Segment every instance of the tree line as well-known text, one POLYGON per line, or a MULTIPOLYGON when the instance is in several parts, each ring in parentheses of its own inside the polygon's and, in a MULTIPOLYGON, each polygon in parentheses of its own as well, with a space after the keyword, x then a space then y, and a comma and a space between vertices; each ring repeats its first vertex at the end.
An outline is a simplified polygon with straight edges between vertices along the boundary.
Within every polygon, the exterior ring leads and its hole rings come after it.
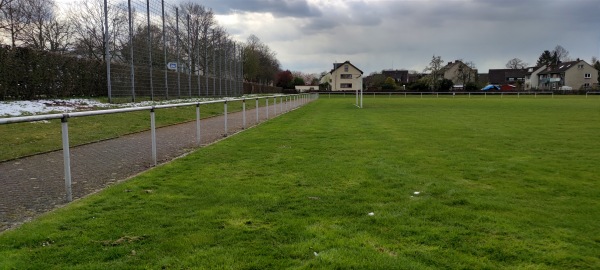
POLYGON ((70 9, 58 6, 54 0, 0 0, 0 55, 1 59, 0 70, 4 76, 0 85, 0 98, 34 98, 42 96, 53 97, 68 95, 82 95, 86 94, 105 95, 107 84, 99 81, 91 90, 66 89, 69 84, 73 87, 91 87, 84 82, 89 81, 88 73, 106 77, 106 70, 102 71, 107 60, 119 71, 127 72, 127 66, 166 70, 168 62, 178 62, 177 71, 199 76, 219 76, 233 79, 237 72, 232 69, 235 65, 225 61, 239 61, 243 67, 243 81, 273 85, 276 73, 280 71, 280 64, 274 52, 256 36, 252 35, 244 42, 236 42, 216 20, 213 10, 193 2, 161 6, 161 2, 153 0, 153 6, 146 6, 146 1, 130 0, 110 3, 105 9, 103 1, 91 0, 80 0, 70 9), (42 81, 63 83, 48 83, 45 90, 42 81))

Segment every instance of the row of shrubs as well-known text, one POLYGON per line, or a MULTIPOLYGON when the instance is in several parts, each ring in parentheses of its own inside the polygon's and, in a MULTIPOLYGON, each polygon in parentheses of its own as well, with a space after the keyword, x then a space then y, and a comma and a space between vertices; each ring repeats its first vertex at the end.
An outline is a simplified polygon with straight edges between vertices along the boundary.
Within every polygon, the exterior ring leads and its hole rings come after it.
POLYGON ((28 100, 40 98, 53 98, 77 96, 99 96, 106 93, 106 69, 104 63, 80 58, 24 48, 13 48, 1 46, 0 51, 0 100, 28 100))

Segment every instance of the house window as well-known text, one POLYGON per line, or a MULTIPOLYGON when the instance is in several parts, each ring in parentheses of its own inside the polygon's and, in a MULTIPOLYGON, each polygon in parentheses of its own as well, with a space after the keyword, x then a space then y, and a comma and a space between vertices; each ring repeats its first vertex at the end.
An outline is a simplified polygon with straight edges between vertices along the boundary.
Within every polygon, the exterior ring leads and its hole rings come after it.
POLYGON ((352 88, 352 83, 342 83, 341 85, 340 83, 340 88, 352 88))
POLYGON ((584 67, 583 63, 582 65, 581 63, 579 66, 578 64, 578 69, 583 69, 584 67))
POLYGON ((348 72, 349 68, 348 64, 347 66, 346 64, 344 67, 344 72, 348 72))
POLYGON ((583 88, 586 89, 590 88, 590 84, 588 83, 584 83, 583 88))
POLYGON ((340 77, 341 75, 341 79, 352 79, 352 74, 341 74, 340 77))
POLYGON ((586 73, 584 76, 584 78, 588 79, 591 78, 591 74, 590 73, 586 73))
POLYGON ((510 82, 513 82, 514 80, 514 78, 510 77, 512 78, 508 78, 509 83, 510 82))

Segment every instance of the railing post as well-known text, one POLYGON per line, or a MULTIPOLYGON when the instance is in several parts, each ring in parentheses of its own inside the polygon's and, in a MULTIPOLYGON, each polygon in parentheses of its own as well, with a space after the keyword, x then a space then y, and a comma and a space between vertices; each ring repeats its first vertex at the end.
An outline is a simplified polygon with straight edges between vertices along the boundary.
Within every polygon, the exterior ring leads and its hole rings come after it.
POLYGON ((269 100, 268 96, 265 100, 266 102, 266 119, 269 119, 269 100))
POLYGON ((280 96, 280 114, 283 114, 284 112, 283 100, 283 96, 280 96))
POLYGON ((256 109, 255 107, 256 115, 256 124, 260 123, 259 122, 259 100, 257 97, 255 100, 255 105, 256 109))
POLYGON ((227 101, 225 101, 224 104, 224 130, 225 134, 224 135, 225 137, 228 136, 228 118, 227 105, 227 101))
POLYGON ((157 164, 157 151, 156 132, 155 113, 155 109, 153 106, 150 112, 151 112, 151 130, 152 150, 152 157, 154 166, 158 165, 157 164))
POLYGON ((197 145, 201 145, 201 135, 200 116, 200 103, 197 103, 196 106, 196 135, 197 145))
POLYGON ((275 95, 273 98, 274 115, 275 118, 277 115, 277 98, 275 95))
POLYGON ((62 130, 62 141, 63 149, 64 169, 65 185, 66 193, 66 199, 68 202, 72 202, 72 183, 71 179, 70 156, 69 144, 68 127, 68 115, 64 114, 61 120, 62 130))
POLYGON ((246 127, 246 100, 244 99, 242 100, 243 104, 242 103, 243 107, 243 124, 242 129, 245 129, 246 127))

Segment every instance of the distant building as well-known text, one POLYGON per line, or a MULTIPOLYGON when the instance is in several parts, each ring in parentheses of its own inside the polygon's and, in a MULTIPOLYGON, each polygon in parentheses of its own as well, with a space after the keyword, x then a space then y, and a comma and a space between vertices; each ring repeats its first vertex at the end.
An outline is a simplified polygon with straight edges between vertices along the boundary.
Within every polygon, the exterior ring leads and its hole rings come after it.
POLYGON ((456 85, 465 85, 466 83, 473 82, 477 81, 478 70, 470 67, 466 64, 459 60, 453 61, 455 62, 450 62, 439 71, 443 74, 443 78, 450 80, 456 85))
MULTIPOLYGON (((488 84, 501 85, 508 85, 515 86, 515 90, 520 88, 524 85, 526 75, 528 71, 525 69, 490 69, 488 75, 488 84)), ((510 90, 512 88, 505 88, 510 90)))
POLYGON ((598 82, 598 71, 592 66, 583 60, 578 59, 575 61, 561 63, 555 66, 550 66, 538 73, 539 81, 538 88, 546 90, 555 90, 572 88, 572 89, 577 90, 581 89, 583 90, 592 88, 593 85, 598 82))
POLYGON ((348 61, 341 63, 333 63, 334 67, 330 72, 329 83, 331 86, 331 91, 353 91, 361 89, 363 71, 362 71, 348 61))
POLYGON ((527 72, 525 75, 524 82, 524 89, 527 90, 533 90, 538 89, 539 82, 539 78, 538 74, 542 71, 546 69, 546 65, 542 65, 544 66, 532 67, 528 67, 527 70, 526 68, 527 72))
POLYGON ((385 78, 391 77, 398 84, 405 84, 409 82, 409 74, 408 70, 384 70, 383 69, 382 74, 385 78))

